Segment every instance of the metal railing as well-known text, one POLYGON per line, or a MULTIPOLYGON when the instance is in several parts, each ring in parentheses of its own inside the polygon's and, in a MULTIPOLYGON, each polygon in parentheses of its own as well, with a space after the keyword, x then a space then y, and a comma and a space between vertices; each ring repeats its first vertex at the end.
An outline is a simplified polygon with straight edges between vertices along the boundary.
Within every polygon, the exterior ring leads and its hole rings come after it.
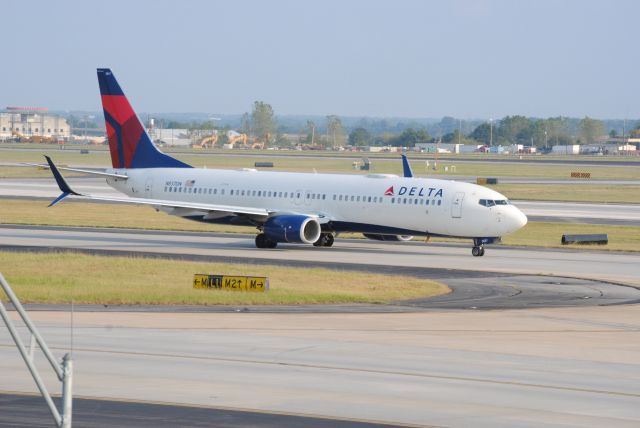
POLYGON ((19 300, 2 274, 0 272, 0 285, 31 334, 30 348, 28 353, 21 339, 1 300, 0 301, 0 315, 8 329, 40 392, 48 405, 57 427, 64 428, 71 428, 72 414, 72 359, 70 353, 65 354, 60 363, 56 360, 42 337, 26 313, 19 300), (57 408, 44 384, 34 363, 34 350, 36 343, 40 348, 53 369, 58 379, 62 384, 62 412, 60 413, 57 408))

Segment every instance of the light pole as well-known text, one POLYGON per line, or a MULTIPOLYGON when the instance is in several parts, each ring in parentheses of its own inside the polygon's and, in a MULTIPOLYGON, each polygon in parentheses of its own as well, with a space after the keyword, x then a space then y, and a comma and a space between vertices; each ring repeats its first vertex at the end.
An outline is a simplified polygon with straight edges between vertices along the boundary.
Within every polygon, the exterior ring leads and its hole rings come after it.
POLYGON ((490 142, 489 146, 492 147, 492 127, 493 121, 490 117, 490 142))

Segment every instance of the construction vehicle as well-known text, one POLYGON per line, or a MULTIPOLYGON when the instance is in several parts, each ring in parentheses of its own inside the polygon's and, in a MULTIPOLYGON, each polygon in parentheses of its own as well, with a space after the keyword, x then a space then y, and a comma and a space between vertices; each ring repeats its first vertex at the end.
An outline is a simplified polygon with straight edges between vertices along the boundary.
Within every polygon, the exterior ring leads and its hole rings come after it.
POLYGON ((214 134, 206 137, 201 140, 197 143, 192 144, 191 147, 194 148, 198 149, 213 148, 217 142, 219 138, 218 134, 216 133, 214 134))
POLYGON ((234 131, 228 131, 227 134, 227 142, 225 146, 226 147, 233 148, 236 144, 240 143, 241 146, 246 147, 248 144, 248 138, 246 134, 241 134, 234 131))
POLYGON ((270 133, 266 133, 263 138, 257 137, 255 138, 252 145, 251 144, 251 149, 258 149, 262 150, 265 149, 270 139, 270 133))

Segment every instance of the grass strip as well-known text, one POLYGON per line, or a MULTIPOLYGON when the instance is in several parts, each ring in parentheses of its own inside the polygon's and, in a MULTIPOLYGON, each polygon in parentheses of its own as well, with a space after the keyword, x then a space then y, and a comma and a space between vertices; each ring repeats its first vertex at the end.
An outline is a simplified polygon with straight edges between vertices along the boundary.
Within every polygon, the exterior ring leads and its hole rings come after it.
POLYGON ((208 305, 290 305, 313 304, 366 303, 380 304, 398 300, 429 297, 449 293, 449 287, 433 281, 405 276, 394 276, 333 270, 321 268, 291 268, 278 266, 174 261, 147 258, 99 256, 65 252, 58 253, 0 252, 0 269, 3 274, 23 303, 69 303, 72 298, 75 303, 93 304, 208 305), (264 293, 192 289, 192 282, 194 273, 265 276, 270 278, 270 290, 264 293))

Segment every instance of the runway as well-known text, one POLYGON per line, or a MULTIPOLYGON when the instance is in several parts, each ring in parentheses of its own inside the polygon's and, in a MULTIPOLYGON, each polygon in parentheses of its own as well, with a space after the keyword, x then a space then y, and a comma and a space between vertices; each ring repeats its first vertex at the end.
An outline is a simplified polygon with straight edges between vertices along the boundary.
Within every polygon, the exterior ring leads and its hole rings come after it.
MULTIPOLYGON (((528 217, 532 221, 590 223, 601 224, 640 225, 640 204, 609 204, 561 202, 525 201, 513 201, 528 217)), ((0 179, 0 198, 43 198, 47 200, 53 200, 60 192, 53 179, 43 178, 20 179, 0 179)), ((109 196, 122 197, 123 195, 107 185, 104 179, 91 177, 70 177, 69 181, 78 191, 103 196, 109 196)))

